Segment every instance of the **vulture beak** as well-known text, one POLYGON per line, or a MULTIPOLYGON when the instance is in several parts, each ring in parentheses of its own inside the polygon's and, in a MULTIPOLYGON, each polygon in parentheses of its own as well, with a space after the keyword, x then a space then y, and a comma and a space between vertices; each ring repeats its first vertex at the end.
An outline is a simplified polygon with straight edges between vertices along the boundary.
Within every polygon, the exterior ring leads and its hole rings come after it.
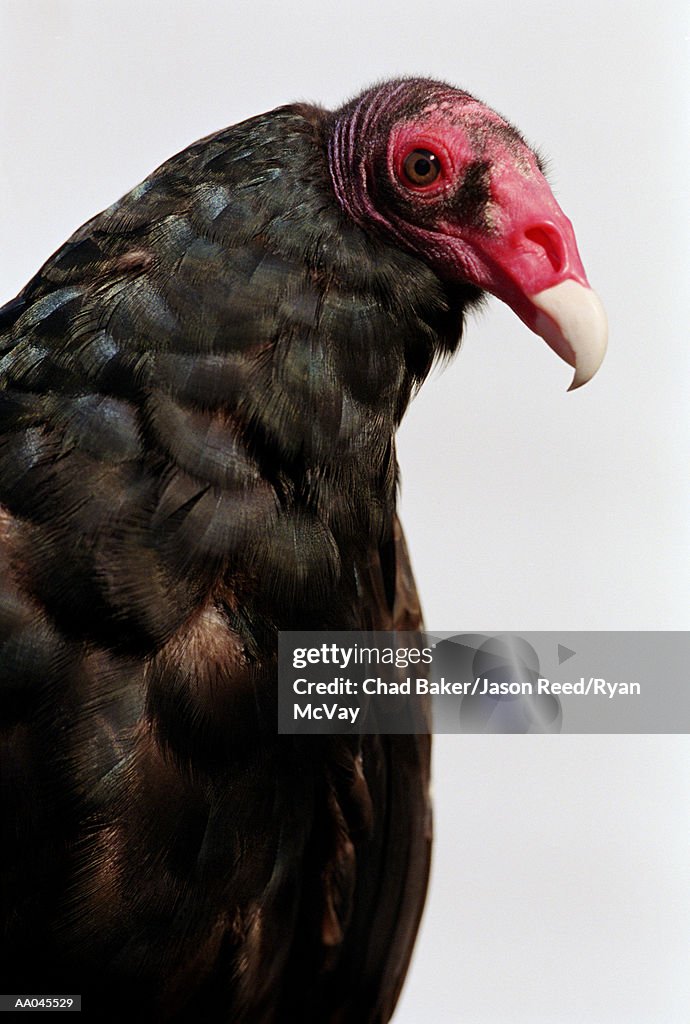
POLYGON ((576 370, 568 391, 573 391, 589 381, 597 371, 603 360, 607 346, 607 316, 598 295, 587 285, 583 285, 570 277, 532 296, 531 302, 536 311, 531 327, 559 355, 576 370))
POLYGON ((602 303, 589 285, 579 254, 572 225, 557 203, 544 177, 533 161, 530 171, 504 164, 491 174, 491 197, 488 231, 463 232, 471 270, 468 274, 478 285, 500 298, 575 371, 569 390, 579 388, 594 376, 604 357, 607 344, 607 319, 602 303))

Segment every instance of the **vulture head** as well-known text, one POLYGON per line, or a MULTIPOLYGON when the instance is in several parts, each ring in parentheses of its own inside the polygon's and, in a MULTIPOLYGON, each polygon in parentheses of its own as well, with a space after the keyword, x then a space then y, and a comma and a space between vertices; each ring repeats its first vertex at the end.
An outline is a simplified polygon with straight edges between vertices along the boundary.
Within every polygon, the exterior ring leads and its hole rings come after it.
POLYGON ((601 364, 607 343, 607 321, 601 302, 588 283, 571 224, 551 193, 540 159, 511 124, 468 93, 441 83, 418 79, 390 81, 366 91, 334 114, 329 141, 329 165, 336 196, 344 211, 362 226, 375 226, 402 247, 428 262, 443 280, 465 284, 497 296, 575 370, 571 391, 589 381, 601 364))

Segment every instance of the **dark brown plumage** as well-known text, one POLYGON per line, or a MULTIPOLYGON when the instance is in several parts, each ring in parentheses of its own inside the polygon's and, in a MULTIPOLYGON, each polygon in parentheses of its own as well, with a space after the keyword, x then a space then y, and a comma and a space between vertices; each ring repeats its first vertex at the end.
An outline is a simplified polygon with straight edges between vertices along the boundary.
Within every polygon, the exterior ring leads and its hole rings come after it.
MULTIPOLYGON (((276 644, 279 629, 421 628, 421 618, 405 546, 395 514, 395 432, 410 397, 437 358, 457 348, 464 310, 486 286, 500 293, 491 147, 499 144, 501 169, 510 155, 532 188, 540 172, 516 131, 466 94, 432 82, 412 80, 382 85, 334 114, 303 105, 280 108, 204 139, 173 158, 124 198, 79 229, 0 315, 0 675, 3 686, 5 918, 5 991, 75 991, 101 1019, 128 1020, 133 1008, 157 1021, 358 1022, 389 1020, 407 968, 426 889, 430 843, 429 736, 291 737, 276 735, 276 644), (452 135, 465 123, 477 148, 465 170, 454 156, 443 195, 425 191, 426 164, 413 164, 419 182, 405 182, 387 145, 418 122, 427 125, 413 147, 437 145, 441 121, 452 135), (443 238, 470 238, 475 256, 447 255, 443 238), (494 278, 479 267, 476 238, 485 231, 494 278)), ((554 274, 580 281, 574 262, 557 267, 541 228, 532 279, 551 288, 554 274)), ((510 290, 505 296, 528 323, 530 314, 510 290)))

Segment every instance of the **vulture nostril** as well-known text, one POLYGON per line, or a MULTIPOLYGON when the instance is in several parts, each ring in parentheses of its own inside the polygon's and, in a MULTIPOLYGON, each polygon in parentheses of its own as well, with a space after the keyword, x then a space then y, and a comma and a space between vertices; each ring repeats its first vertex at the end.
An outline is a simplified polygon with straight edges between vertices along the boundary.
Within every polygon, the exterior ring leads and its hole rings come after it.
POLYGON ((530 241, 539 246, 546 254, 555 272, 562 272, 564 263, 563 252, 559 237, 557 234, 550 230, 548 226, 541 225, 530 228, 525 231, 525 237, 530 241))

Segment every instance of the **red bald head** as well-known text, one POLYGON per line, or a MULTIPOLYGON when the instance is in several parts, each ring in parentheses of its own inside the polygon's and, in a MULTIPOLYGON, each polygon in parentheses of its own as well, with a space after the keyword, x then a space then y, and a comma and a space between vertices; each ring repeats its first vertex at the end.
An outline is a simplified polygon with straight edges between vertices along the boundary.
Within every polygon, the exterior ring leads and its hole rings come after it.
POLYGON ((365 229, 382 232, 429 263, 443 279, 469 283, 504 300, 530 328, 542 336, 576 371, 573 388, 592 377, 603 357, 606 341, 606 320, 600 303, 589 287, 570 222, 559 207, 543 175, 538 158, 511 124, 467 93, 438 82, 414 79, 386 83, 367 92, 335 114, 328 154, 335 191, 344 209, 365 229))

